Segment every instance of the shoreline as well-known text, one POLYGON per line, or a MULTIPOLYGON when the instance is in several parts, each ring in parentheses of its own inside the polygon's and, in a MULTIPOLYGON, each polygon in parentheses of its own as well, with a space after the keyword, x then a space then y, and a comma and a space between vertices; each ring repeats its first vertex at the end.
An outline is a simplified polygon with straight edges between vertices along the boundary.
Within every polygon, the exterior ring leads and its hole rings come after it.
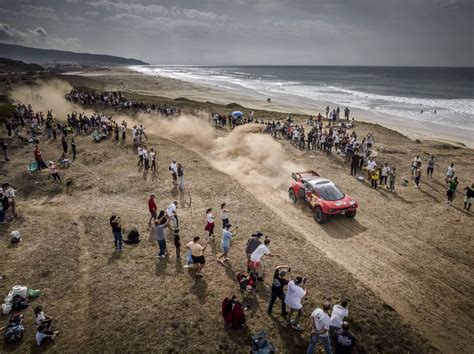
MULTIPOLYGON (((293 113, 313 115, 324 114, 324 106, 334 107, 336 103, 311 100, 295 96, 278 96, 272 95, 272 103, 267 103, 265 95, 250 89, 246 92, 236 89, 226 89, 193 82, 156 75, 147 75, 127 67, 108 71, 97 71, 74 73, 81 76, 92 77, 96 76, 129 75, 140 77, 147 81, 155 81, 159 86, 163 86, 163 89, 156 88, 152 91, 132 90, 143 94, 161 96, 173 99, 181 97, 202 102, 209 102, 226 105, 232 103, 236 103, 248 108, 285 113, 293 113)), ((469 130, 401 117, 350 107, 352 116, 358 121, 377 124, 396 131, 412 139, 431 140, 467 147, 474 148, 473 132, 469 130)))

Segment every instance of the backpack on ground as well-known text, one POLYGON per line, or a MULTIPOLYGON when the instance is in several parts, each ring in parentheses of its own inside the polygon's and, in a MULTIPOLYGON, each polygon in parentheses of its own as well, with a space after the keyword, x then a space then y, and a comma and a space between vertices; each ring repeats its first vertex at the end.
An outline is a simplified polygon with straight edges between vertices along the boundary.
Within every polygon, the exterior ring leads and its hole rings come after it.
POLYGON ((260 331, 251 337, 252 341, 251 353, 254 354, 271 354, 276 353, 276 350, 274 346, 267 340, 267 336, 265 331, 260 331))
POLYGON ((19 311, 24 309, 28 307, 28 303, 25 299, 18 295, 15 295, 12 300, 12 310, 15 311, 19 311))
POLYGON ((22 338, 23 336, 24 328, 22 324, 23 320, 23 315, 16 314, 11 317, 8 325, 6 326, 4 334, 6 344, 11 344, 19 342, 22 338))

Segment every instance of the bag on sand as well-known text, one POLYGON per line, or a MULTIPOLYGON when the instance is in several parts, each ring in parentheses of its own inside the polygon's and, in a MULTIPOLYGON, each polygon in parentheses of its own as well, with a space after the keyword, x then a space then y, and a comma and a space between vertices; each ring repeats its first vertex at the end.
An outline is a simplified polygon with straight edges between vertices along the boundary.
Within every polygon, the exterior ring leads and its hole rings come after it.
POLYGON ((40 296, 41 292, 39 289, 33 289, 29 288, 27 292, 29 298, 35 298, 40 296))
POLYGON ((265 331, 260 331, 251 337, 252 341, 251 353, 254 354, 265 354, 276 353, 276 350, 272 344, 267 340, 267 336, 265 331))
POLYGON ((21 240, 21 235, 19 231, 15 230, 16 231, 12 231, 10 235, 11 235, 11 243, 19 243, 21 240))
POLYGON ((15 295, 13 298, 12 303, 12 310, 15 311, 19 311, 24 309, 28 307, 28 302, 20 296, 19 295, 15 295))

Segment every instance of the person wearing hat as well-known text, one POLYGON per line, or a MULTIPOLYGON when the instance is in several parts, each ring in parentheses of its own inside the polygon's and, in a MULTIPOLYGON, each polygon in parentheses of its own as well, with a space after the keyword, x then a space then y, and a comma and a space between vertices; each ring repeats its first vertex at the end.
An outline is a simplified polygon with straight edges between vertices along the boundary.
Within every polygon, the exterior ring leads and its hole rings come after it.
POLYGON ((255 232, 257 233, 251 235, 251 236, 247 242, 246 249, 247 260, 250 261, 250 257, 257 247, 261 245, 262 243, 260 240, 261 236, 264 234, 259 231, 255 232))
POLYGON ((278 265, 275 269, 273 281, 271 291, 271 297, 267 313, 271 315, 274 303, 278 297, 282 303, 282 307, 281 316, 287 316, 285 301, 285 296, 284 287, 288 284, 288 280, 286 278, 287 274, 292 270, 288 265, 278 265))
POLYGON ((263 260, 264 256, 273 257, 279 257, 279 255, 271 253, 268 247, 270 243, 270 239, 265 238, 264 243, 259 245, 252 253, 250 256, 249 267, 252 270, 257 273, 259 281, 263 281, 264 268, 264 264, 263 260))
POLYGON ((228 255, 230 248, 231 243, 231 239, 236 235, 238 227, 236 227, 231 231, 232 224, 227 223, 224 229, 223 230, 221 243, 223 251, 223 254, 216 260, 219 262, 223 264, 224 264, 224 262, 228 260, 228 255))

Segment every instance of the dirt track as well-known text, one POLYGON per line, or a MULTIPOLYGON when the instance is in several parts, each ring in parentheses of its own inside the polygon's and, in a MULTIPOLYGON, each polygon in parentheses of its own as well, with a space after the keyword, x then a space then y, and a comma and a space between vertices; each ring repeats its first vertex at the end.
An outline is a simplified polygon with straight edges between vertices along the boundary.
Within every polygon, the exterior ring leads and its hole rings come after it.
MULTIPOLYGON (((252 137, 234 132, 238 137, 228 137, 226 142, 218 142, 218 150, 215 156, 206 149, 204 155, 219 169, 233 176, 238 173, 240 183, 253 195, 273 211, 282 221, 305 236, 307 240, 353 274, 424 333, 437 347, 446 352, 454 350, 462 352, 471 345, 472 312, 467 305, 473 292, 472 265, 472 240, 468 230, 472 230, 474 225, 473 214, 458 208, 448 208, 444 202, 445 187, 443 181, 443 171, 438 170, 433 179, 426 179, 418 191, 412 185, 406 188, 399 186, 396 195, 381 189, 374 191, 368 185, 350 177, 340 158, 317 152, 300 151, 285 141, 281 141, 284 151, 280 151, 280 145, 269 137, 260 135, 252 137), (337 218, 322 226, 315 223, 308 208, 298 208, 289 203, 286 193, 291 169, 315 169, 341 186, 343 190, 357 198, 362 206, 356 219, 337 218), (226 152, 223 148, 237 139, 241 141, 237 148, 226 152), (461 338, 453 343, 450 339, 461 334, 461 338), (447 319, 446 313, 450 313, 456 320, 447 319)), ((439 157, 438 162, 442 167, 454 159, 469 161, 470 150, 462 150, 446 158, 439 157)), ((405 138, 407 153, 415 154, 416 149, 426 151, 429 147, 421 147, 405 138)), ((471 165, 464 165, 459 179, 468 177, 473 167, 471 158, 471 165)), ((384 158, 395 160, 406 152, 400 150, 397 156, 379 154, 379 162, 384 158)), ((399 181, 403 178, 409 179, 409 173, 407 169, 399 171, 399 181)), ((194 143, 182 142, 188 147, 203 153, 194 143)), ((260 128, 242 127, 251 135, 260 128)), ((381 148, 389 146, 389 141, 381 139, 381 148)), ((180 134, 171 129, 171 136, 177 138, 180 134)))

